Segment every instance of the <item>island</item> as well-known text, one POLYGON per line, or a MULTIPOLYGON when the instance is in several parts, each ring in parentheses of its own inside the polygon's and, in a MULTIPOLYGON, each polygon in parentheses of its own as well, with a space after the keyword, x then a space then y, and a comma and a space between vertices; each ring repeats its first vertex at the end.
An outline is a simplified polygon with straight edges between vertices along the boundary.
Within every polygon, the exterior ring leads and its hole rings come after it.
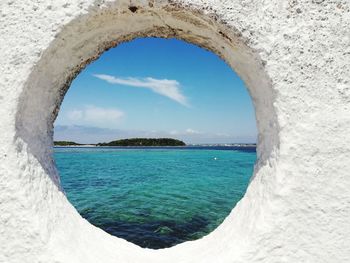
POLYGON ((83 145, 72 141, 54 141, 54 146, 80 146, 83 145))
POLYGON ((168 138, 133 138, 129 139, 124 139, 112 141, 108 143, 98 143, 97 146, 148 146, 186 146, 186 144, 182 141, 176 139, 168 138))

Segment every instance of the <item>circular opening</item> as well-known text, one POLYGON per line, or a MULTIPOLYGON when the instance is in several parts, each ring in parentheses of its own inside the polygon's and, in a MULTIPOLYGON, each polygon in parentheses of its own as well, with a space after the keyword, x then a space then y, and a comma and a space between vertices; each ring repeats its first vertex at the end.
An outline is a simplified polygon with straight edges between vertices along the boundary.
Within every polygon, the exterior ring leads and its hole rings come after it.
MULTIPOLYGON (((168 4, 164 6, 141 6, 134 14, 122 3, 119 5, 89 9, 87 14, 72 21, 62 28, 60 32, 45 51, 27 79, 26 86, 21 95, 16 114, 16 139, 18 153, 26 155, 29 161, 27 170, 32 172, 32 189, 36 189, 33 200, 40 200, 41 224, 47 225, 42 230, 50 240, 51 253, 54 257, 68 259, 71 254, 77 261, 94 262, 103 260, 107 262, 118 260, 148 260, 152 262, 163 262, 180 254, 184 262, 208 262, 215 260, 222 251, 233 251, 235 244, 240 244, 243 238, 249 238, 250 226, 254 225, 255 213, 263 199, 263 192, 255 178, 268 170, 268 161, 278 146, 278 132, 276 112, 273 104, 275 96, 269 78, 265 72, 264 65, 259 56, 246 44, 250 41, 243 38, 239 31, 220 21, 216 17, 192 7, 168 4), (97 59, 102 52, 120 43, 142 36, 151 36, 168 38, 173 37, 184 40, 210 50, 224 59, 244 80, 254 103, 258 130, 257 161, 251 183, 246 194, 224 222, 212 234, 194 242, 187 242, 169 249, 153 251, 139 249, 131 244, 110 236, 82 220, 62 194, 58 174, 53 161, 52 145, 53 123, 64 95, 75 76, 90 62, 97 59), (67 242, 72 242, 72 237, 76 240, 85 240, 73 246, 67 246, 67 242)), ((227 257, 231 261, 236 257, 227 257)))
POLYGON ((255 149, 256 133, 254 111, 249 95, 240 78, 218 57, 212 53, 191 44, 174 39, 142 38, 121 45, 106 52, 77 76, 66 95, 55 125, 55 158, 61 179, 61 183, 70 201, 84 218, 94 225, 115 236, 123 238, 140 246, 155 249, 168 247, 187 241, 198 239, 213 231, 224 219, 244 194, 253 170, 256 154, 255 149))

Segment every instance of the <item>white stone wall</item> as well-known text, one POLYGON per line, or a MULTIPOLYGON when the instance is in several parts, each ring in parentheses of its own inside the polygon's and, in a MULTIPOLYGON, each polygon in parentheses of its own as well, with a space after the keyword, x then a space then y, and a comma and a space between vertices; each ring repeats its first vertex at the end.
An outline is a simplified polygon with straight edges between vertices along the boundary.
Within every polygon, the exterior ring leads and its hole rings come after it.
POLYGON ((229 262, 350 262, 350 11, 349 0, 269 0, 263 1, 241 0, 128 0, 81 0, 77 1, 59 0, 1 0, 0 5, 0 261, 6 263, 152 262, 224 263, 229 262), (59 179, 52 157, 52 125, 63 96, 74 76, 90 61, 97 58, 105 49, 139 36, 177 37, 212 50, 228 62, 246 83, 255 105, 259 133, 258 156, 254 177, 244 197, 227 218, 214 232, 199 240, 184 243, 168 249, 158 250, 142 249, 124 240, 114 237, 91 225, 81 217, 67 200, 59 185, 59 179), (129 6, 138 7, 134 13, 129 6))

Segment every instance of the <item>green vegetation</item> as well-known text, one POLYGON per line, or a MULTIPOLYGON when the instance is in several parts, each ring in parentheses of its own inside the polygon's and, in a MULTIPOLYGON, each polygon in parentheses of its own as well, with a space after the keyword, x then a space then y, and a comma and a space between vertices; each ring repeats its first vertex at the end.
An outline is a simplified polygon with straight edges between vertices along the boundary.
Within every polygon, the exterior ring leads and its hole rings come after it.
POLYGON ((120 140, 112 141, 108 143, 100 143, 96 145, 98 146, 185 146, 186 144, 182 141, 174 139, 168 138, 133 138, 131 139, 124 139, 120 140))
POLYGON ((81 144, 70 141, 54 141, 54 145, 57 146, 74 146, 83 145, 81 144))

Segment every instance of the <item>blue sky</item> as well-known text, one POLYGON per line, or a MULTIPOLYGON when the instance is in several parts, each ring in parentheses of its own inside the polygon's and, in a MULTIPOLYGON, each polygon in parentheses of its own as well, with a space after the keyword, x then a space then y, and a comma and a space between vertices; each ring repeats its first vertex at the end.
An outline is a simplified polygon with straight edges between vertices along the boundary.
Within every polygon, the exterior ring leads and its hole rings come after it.
POLYGON ((252 101, 241 79, 226 63, 213 53, 193 45, 176 39, 141 38, 130 42, 124 43, 106 52, 98 59, 81 72, 73 82, 65 97, 55 124, 54 140, 71 140, 82 143, 93 143, 109 141, 117 139, 135 137, 169 137, 183 140, 187 143, 213 143, 256 142, 256 123, 252 101))

